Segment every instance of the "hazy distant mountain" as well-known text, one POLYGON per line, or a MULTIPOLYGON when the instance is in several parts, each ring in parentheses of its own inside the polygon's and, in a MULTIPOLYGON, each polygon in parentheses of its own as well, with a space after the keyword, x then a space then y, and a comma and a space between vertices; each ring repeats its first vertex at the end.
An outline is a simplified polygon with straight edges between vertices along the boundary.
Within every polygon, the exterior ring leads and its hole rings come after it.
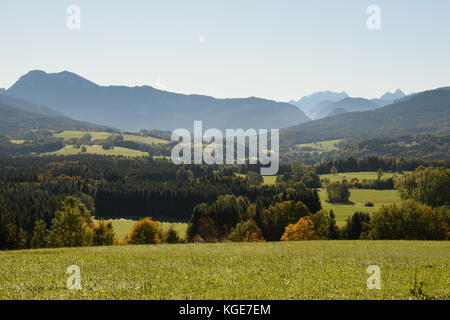
POLYGON ((36 104, 22 99, 9 96, 0 93, 0 103, 21 108, 21 109, 37 113, 45 115, 54 116, 64 116, 64 114, 62 113, 42 105, 36 104))
POLYGON ((340 107, 333 109, 330 113, 326 115, 326 117, 330 117, 341 114, 349 112, 346 109, 342 108, 338 108, 340 107))
POLYGON ((336 102, 334 101, 330 101, 326 100, 326 101, 319 102, 319 103, 310 109, 309 116, 314 120, 315 120, 322 114, 326 114, 330 111, 329 106, 336 102))
POLYGON ((372 99, 371 101, 375 103, 380 107, 381 107, 397 102, 406 97, 406 96, 402 90, 398 89, 393 93, 388 92, 384 94, 378 99, 372 99))
POLYGON ((348 97, 339 101, 325 104, 321 106, 317 106, 313 109, 316 111, 313 115, 313 119, 319 119, 324 118, 328 116, 333 115, 333 110, 339 110, 341 113, 359 111, 366 111, 375 109, 379 106, 373 102, 369 100, 362 98, 354 98, 348 97))
POLYGON ((303 112, 293 105, 253 97, 238 99, 216 99, 212 97, 199 95, 188 95, 162 91, 149 86, 136 87, 114 86, 100 86, 73 73, 67 72, 48 74, 42 71, 31 71, 19 79, 12 87, 7 90, 8 94, 48 106, 76 119, 102 124, 128 130, 150 129, 171 130, 178 128, 192 128, 193 120, 203 120, 204 127, 223 128, 283 128, 311 120, 303 112))
POLYGON ((315 120, 334 115, 344 113, 344 111, 348 112, 357 111, 365 111, 391 104, 405 97, 405 95, 399 88, 393 93, 388 92, 384 94, 378 99, 369 100, 361 98, 350 98, 345 92, 339 93, 327 91, 323 92, 318 92, 308 96, 306 96, 297 101, 293 101, 289 102, 296 105, 300 108, 311 118, 315 120), (351 104, 348 106, 338 104, 333 106, 333 103, 339 103, 337 102, 344 101, 343 104, 351 104), (345 100, 349 98, 354 100, 345 100), (336 113, 332 111, 336 109, 336 113))
POLYGON ((405 95, 403 91, 399 89, 398 89, 393 93, 388 92, 383 95, 378 99, 383 100, 394 101, 403 98, 405 95))
POLYGON ((319 104, 327 101, 329 102, 333 102, 341 100, 349 96, 344 92, 340 92, 342 93, 327 91, 317 92, 307 96, 303 97, 297 101, 293 100, 289 102, 297 106, 309 116, 312 114, 313 110, 319 104))
POLYGON ((69 118, 51 116, 40 114, 19 108, 15 106, 8 105, 0 101, 0 134, 11 134, 22 128, 35 128, 58 129, 72 130, 81 129, 99 129, 97 130, 105 129, 105 127, 92 124, 80 121, 73 120, 69 118))
POLYGON ((374 110, 362 112, 351 112, 322 119, 313 121, 282 130, 280 134, 282 143, 286 144, 311 142, 325 140, 347 138, 353 140, 369 137, 380 137, 384 136, 393 137, 403 135, 430 133, 445 135, 450 134, 450 90, 442 89, 436 89, 419 93, 406 100, 380 108, 374 110))

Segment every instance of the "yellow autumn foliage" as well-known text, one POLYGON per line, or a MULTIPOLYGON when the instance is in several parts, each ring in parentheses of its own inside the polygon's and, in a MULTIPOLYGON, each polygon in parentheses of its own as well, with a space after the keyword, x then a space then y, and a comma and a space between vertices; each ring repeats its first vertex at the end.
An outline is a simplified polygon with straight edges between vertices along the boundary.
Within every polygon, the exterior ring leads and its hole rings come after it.
POLYGON ((285 231, 281 238, 281 241, 295 241, 310 240, 314 240, 318 239, 318 238, 314 230, 314 224, 309 216, 307 216, 298 220, 298 222, 294 224, 290 224, 286 226, 285 231))
POLYGON ((131 232, 128 236, 126 240, 126 244, 157 244, 161 243, 162 228, 160 223, 157 221, 153 221, 151 218, 147 217, 142 219, 135 223, 131 232))

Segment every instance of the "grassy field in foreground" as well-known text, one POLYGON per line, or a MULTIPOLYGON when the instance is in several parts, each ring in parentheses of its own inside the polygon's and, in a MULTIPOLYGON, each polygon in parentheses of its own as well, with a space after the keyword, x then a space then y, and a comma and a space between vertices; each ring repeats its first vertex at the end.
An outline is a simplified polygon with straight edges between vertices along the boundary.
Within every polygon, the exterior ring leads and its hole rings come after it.
POLYGON ((328 211, 332 209, 336 216, 336 222, 343 222, 356 211, 362 211, 372 213, 380 209, 384 205, 392 204, 401 202, 400 196, 398 190, 383 190, 361 189, 350 189, 350 202, 353 204, 341 204, 329 203, 327 202, 328 198, 325 187, 319 190, 319 195, 323 209, 328 211), (369 201, 373 203, 374 207, 365 207, 364 204, 369 201))
MULTIPOLYGON (((139 157, 148 156, 148 153, 121 147, 114 147, 111 149, 104 150, 101 145, 91 145, 93 146, 86 145, 86 154, 93 154, 113 156, 139 157)), ((73 155, 82 153, 81 151, 82 145, 80 148, 76 148, 76 146, 68 145, 57 151, 43 154, 44 155, 63 155, 61 156, 73 155)))
POLYGON ((450 288, 447 283, 450 276, 450 242, 420 241, 307 241, 301 242, 199 244, 126 246, 27 250, 0 252, 0 299, 409 299, 415 276, 418 282, 423 282, 423 292, 428 298, 450 299, 450 288), (65 270, 71 265, 80 266, 82 290, 69 290, 66 286, 68 275, 65 270), (366 283, 368 278, 367 267, 374 264, 379 266, 381 271, 381 290, 368 290, 366 283))
MULTIPOLYGON (((113 228, 115 233, 121 240, 121 241, 125 240, 126 236, 130 233, 134 225, 138 221, 129 219, 112 219, 104 221, 108 222, 112 222, 113 228)), ((162 227, 164 231, 168 230, 171 226, 177 231, 180 237, 184 239, 186 234, 187 223, 179 223, 163 222, 162 227)))
MULTIPOLYGON (((89 133, 92 136, 92 140, 102 140, 106 139, 111 136, 116 135, 120 134, 113 134, 108 132, 93 132, 70 130, 59 133, 53 135, 56 137, 67 139, 80 138, 89 133)), ((125 141, 132 141, 140 143, 151 144, 155 143, 156 144, 166 144, 170 142, 168 141, 152 137, 147 137, 137 136, 129 134, 121 134, 125 141)))

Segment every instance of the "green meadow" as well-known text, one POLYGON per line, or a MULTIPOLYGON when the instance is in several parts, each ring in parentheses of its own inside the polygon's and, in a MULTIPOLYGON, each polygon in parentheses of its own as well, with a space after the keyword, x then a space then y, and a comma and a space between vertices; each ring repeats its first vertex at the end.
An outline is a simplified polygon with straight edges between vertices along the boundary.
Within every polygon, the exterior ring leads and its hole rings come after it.
POLYGON ((268 185, 272 185, 276 183, 276 180, 277 176, 275 175, 273 176, 263 176, 263 178, 264 184, 268 185))
MULTIPOLYGON (((362 211, 372 213, 380 209, 383 205, 396 204, 401 202, 400 193, 396 190, 385 190, 363 189, 350 189, 350 202, 345 204, 329 203, 325 187, 318 190, 323 209, 329 211, 332 209, 336 216, 336 221, 342 225, 348 217, 357 211, 362 211), (366 202, 371 202, 375 205, 372 207, 365 207, 366 202)), ((320 175, 320 179, 327 178, 332 182, 339 181, 343 179, 357 178, 361 181, 365 179, 372 180, 377 179, 377 172, 349 172, 334 175, 330 174, 320 175)), ((263 176, 264 184, 275 184, 277 176, 263 176)), ((383 174, 383 178, 393 177, 395 175, 400 176, 401 174, 388 172, 383 174)), ((236 174, 239 176, 245 177, 245 174, 236 174)))
MULTIPOLYGON (((263 183, 267 185, 272 185, 276 183, 276 180, 277 176, 275 175, 273 176, 263 176, 263 183)), ((246 176, 246 174, 244 174, 236 173, 235 175, 245 178, 246 176)))
POLYGON ((10 139, 9 141, 14 144, 20 145, 25 143, 27 141, 25 140, 20 140, 14 139, 10 139))
POLYGON ((118 147, 113 147, 110 149, 105 150, 99 145, 92 145, 80 146, 80 148, 75 148, 77 147, 72 145, 68 145, 57 151, 41 154, 44 155, 61 155, 63 156, 79 154, 83 153, 81 148, 86 147, 86 154, 94 154, 112 156, 140 157, 148 156, 148 153, 126 148, 118 147))
POLYGON ((405 299, 450 299, 450 288, 447 283, 450 276, 450 242, 441 241, 305 241, 295 242, 192 244, 91 247, 10 251, 0 252, 0 299, 405 299), (69 290, 66 285, 69 275, 66 271, 71 264, 80 267, 82 290, 69 290), (368 265, 377 265, 380 269, 381 289, 367 289, 367 279, 371 276, 367 272, 368 265), (423 295, 418 296, 410 294, 415 282, 422 283, 423 295))
POLYGON ((151 144, 166 144, 170 142, 168 141, 152 137, 146 137, 129 134, 123 133, 120 134, 107 132, 102 132, 80 131, 75 131, 67 130, 69 131, 64 131, 60 133, 54 134, 55 137, 66 139, 66 140, 76 138, 80 138, 89 133, 92 137, 92 140, 103 140, 109 137, 113 136, 122 135, 125 141, 133 141, 138 143, 151 144))
MULTIPOLYGON (((73 130, 69 130, 58 133, 53 133, 54 137, 62 138, 66 140, 77 138, 81 138, 88 133, 92 136, 91 140, 106 140, 108 137, 122 135, 124 141, 131 141, 143 144, 167 144, 170 142, 168 141, 152 137, 147 137, 123 133, 120 134, 107 132, 79 131, 73 130)), ((99 145, 91 145, 93 146, 86 145, 86 154, 94 154, 112 156, 139 157, 148 156, 147 152, 120 147, 115 147, 105 150, 99 145)), ((64 156, 82 153, 81 148, 77 148, 73 145, 68 145, 57 151, 42 154, 45 155, 62 155, 64 156)))
MULTIPOLYGON (((113 219, 105 220, 105 222, 111 222, 113 226, 115 234, 119 237, 122 242, 126 239, 127 236, 131 231, 133 227, 137 220, 127 219, 113 219)), ((168 230, 171 226, 175 230, 176 230, 179 236, 183 239, 185 238, 187 226, 187 223, 169 222, 162 222, 162 227, 164 231, 168 230)))
POLYGON ((350 189, 350 204, 339 204, 327 202, 328 198, 325 187, 318 190, 323 209, 329 211, 332 209, 336 216, 336 222, 343 222, 356 211, 360 211, 372 213, 380 209, 383 205, 387 205, 401 202, 400 196, 398 190, 384 190, 362 189, 350 189), (365 207, 364 204, 371 201, 374 205, 373 207, 365 207))

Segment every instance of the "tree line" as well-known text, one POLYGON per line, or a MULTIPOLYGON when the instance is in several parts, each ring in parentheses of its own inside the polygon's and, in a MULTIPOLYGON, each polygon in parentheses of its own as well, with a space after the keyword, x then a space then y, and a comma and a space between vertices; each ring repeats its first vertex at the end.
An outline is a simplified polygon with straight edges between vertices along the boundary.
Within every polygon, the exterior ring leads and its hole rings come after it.
MULTIPOLYGON (((257 201, 270 202, 274 196, 284 192, 288 189, 288 185, 282 184, 268 186, 260 183, 253 183, 245 177, 236 175, 225 166, 187 165, 177 166, 164 159, 110 157, 95 155, 76 155, 63 157, 58 156, 11 158, 0 158, 0 208, 5 225, 14 224, 17 233, 27 233, 26 242, 29 247, 36 221, 41 220, 49 227, 65 198, 71 196, 77 197, 96 218, 140 218, 150 216, 161 221, 189 221, 194 207, 200 203, 213 203, 218 196, 228 194, 245 197, 253 202, 257 201)), ((315 206, 320 206, 319 198, 310 191, 302 191, 316 202, 315 206)), ((247 171, 254 168, 250 166, 243 169, 247 171)), ((294 197, 300 197, 298 192, 294 197)))
POLYGON ((450 168, 450 160, 425 160, 417 158, 394 158, 386 157, 372 156, 365 158, 355 158, 353 157, 334 160, 328 160, 320 163, 314 166, 318 174, 327 174, 331 173, 332 168, 336 168, 338 172, 363 172, 376 171, 379 169, 394 172, 413 171, 420 166, 427 167, 441 167, 450 168))

